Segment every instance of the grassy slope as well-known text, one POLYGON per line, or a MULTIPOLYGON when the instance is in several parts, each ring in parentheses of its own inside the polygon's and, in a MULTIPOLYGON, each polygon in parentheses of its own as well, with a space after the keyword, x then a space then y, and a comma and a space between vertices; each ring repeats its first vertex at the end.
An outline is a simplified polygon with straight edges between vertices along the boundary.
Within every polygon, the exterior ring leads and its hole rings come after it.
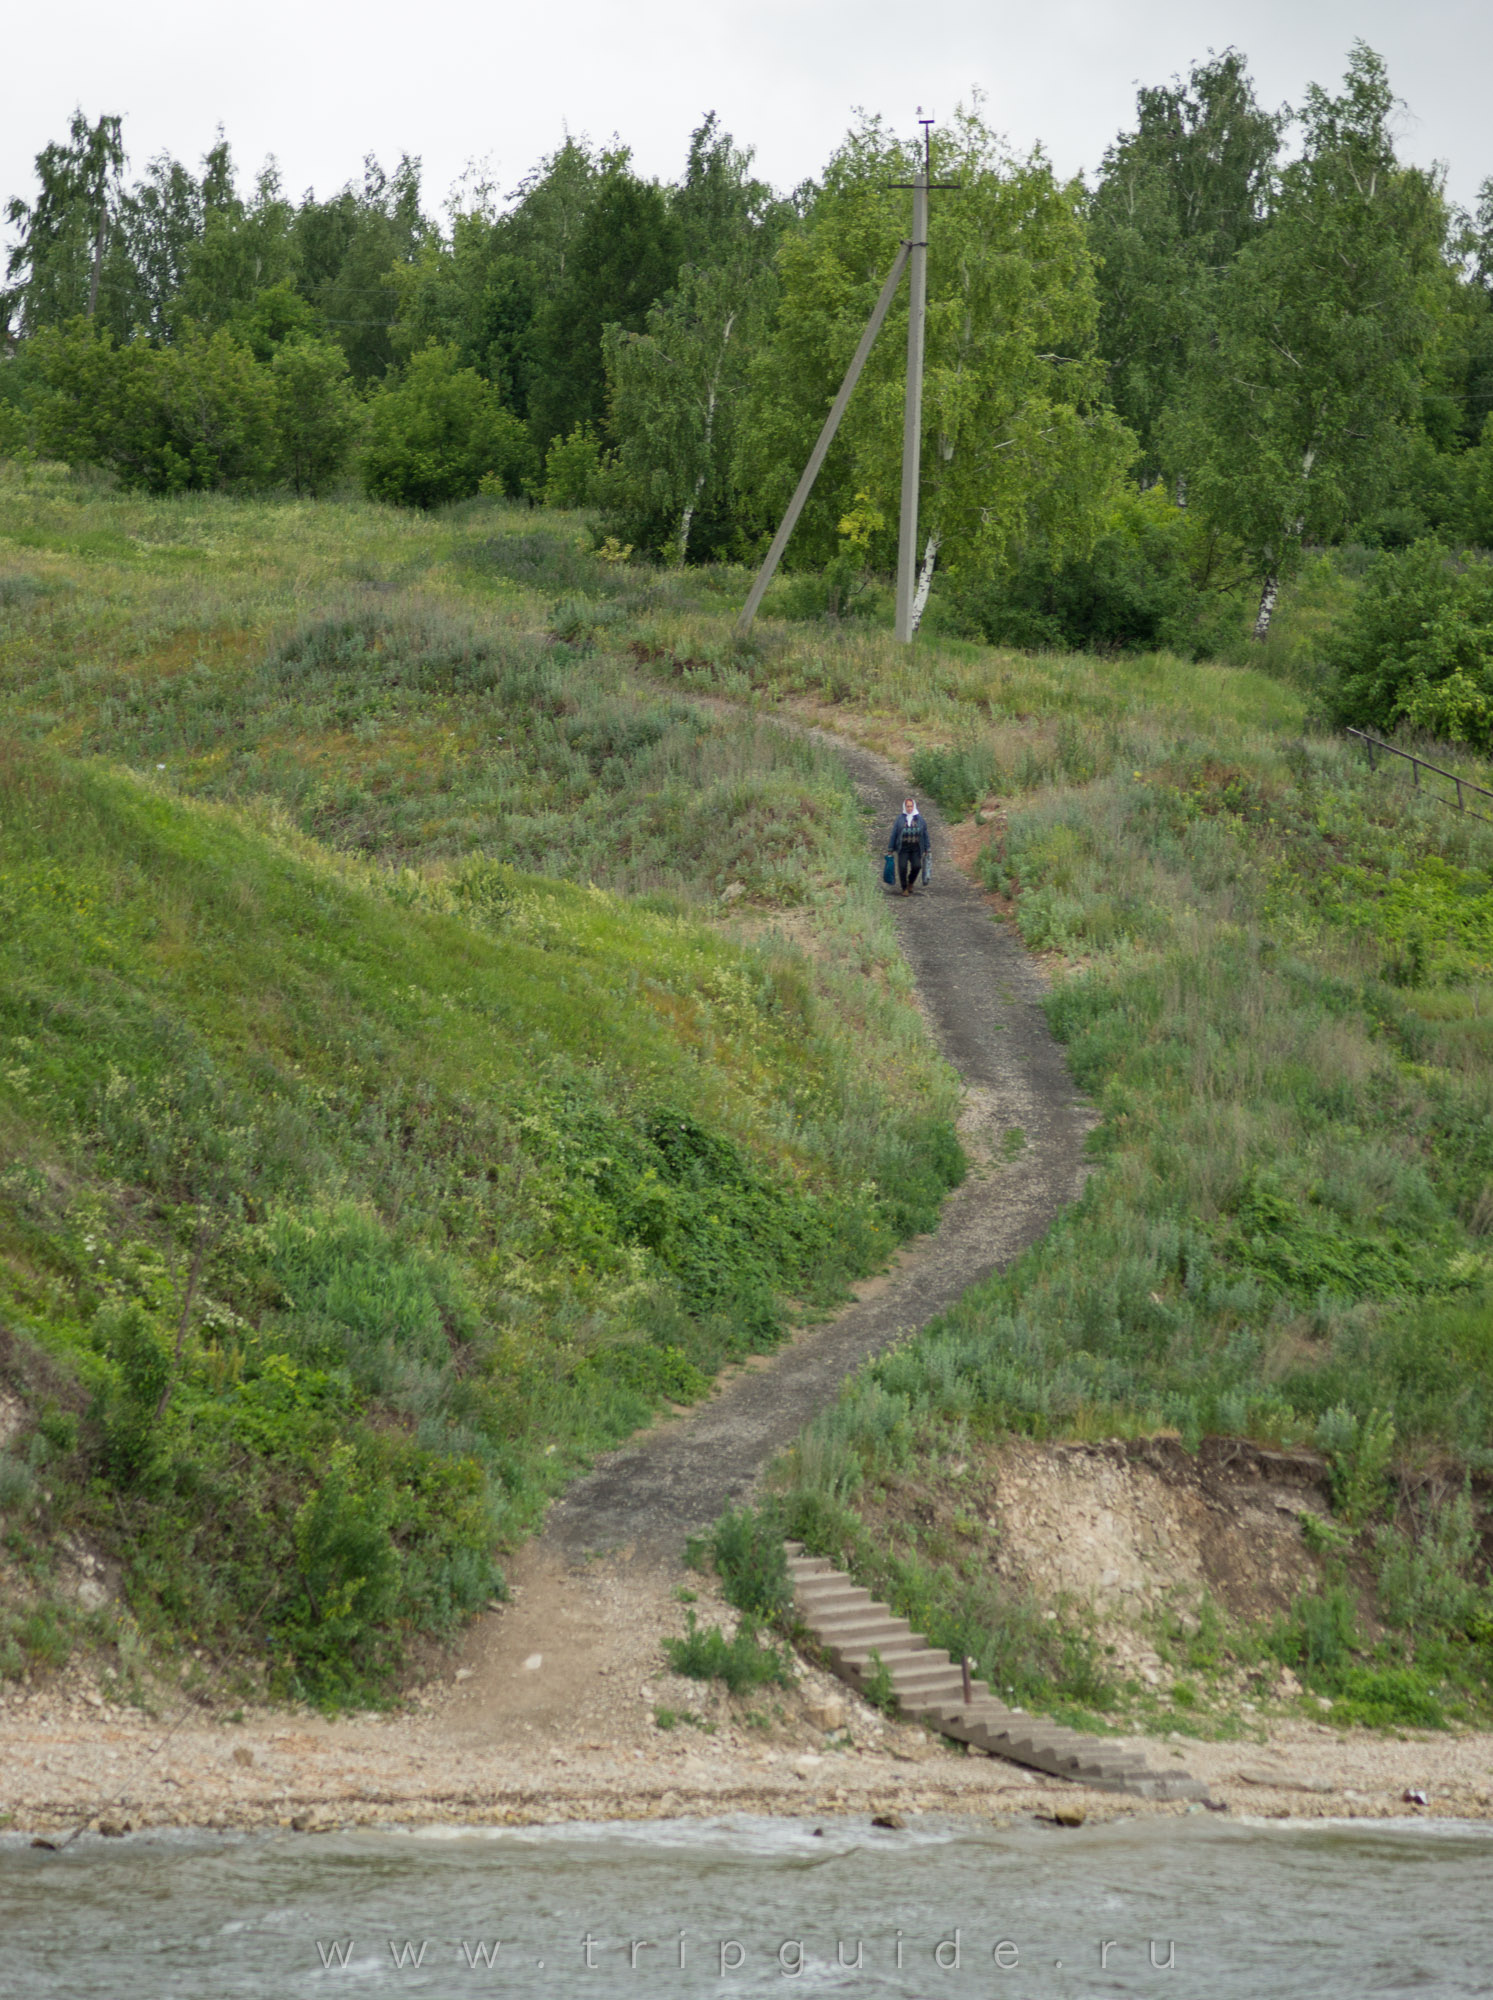
MULTIPOLYGON (((1490 1700, 1493 1607, 1461 1481, 1493 1472, 1493 830, 1364 767, 1347 743, 1311 733, 1308 689, 1246 670, 1171 660, 1014 655, 941 643, 907 653, 876 632, 767 626, 751 659, 723 644, 699 612, 662 610, 642 633, 660 672, 836 710, 841 726, 909 756, 917 781, 958 815, 985 806, 966 832, 987 885, 1055 974, 1050 1018, 1104 1115, 1094 1146, 1106 1169, 1031 1254, 854 1384, 789 1467, 789 1504, 800 1530, 853 1554, 866 1574, 1029 1698, 1100 1699, 1104 1676, 1082 1641, 989 1596, 981 1534, 961 1502, 961 1482, 982 1477, 979 1443, 1012 1428, 1039 1437, 1218 1431, 1328 1450, 1346 1528, 1321 1588, 1272 1635, 1234 1635, 1218 1673, 1264 1648, 1337 1696, 1341 1715, 1414 1722, 1490 1700), (1356 1606, 1342 1592, 1343 1563, 1378 1583, 1356 1606), (1361 1611, 1386 1625, 1374 1646, 1354 1622, 1361 1611)), ((1305 679, 1326 587, 1316 574, 1275 649, 1305 679)))
MULTIPOLYGON (((778 700, 831 710, 842 728, 913 759, 919 780, 957 813, 985 801, 985 879, 1056 974, 1052 1018, 1106 1115, 1095 1145, 1107 1168, 1042 1246, 852 1388, 791 1467, 796 1515, 1028 1699, 1115 1700, 1081 1631, 983 1591, 983 1546, 959 1502, 971 1455, 1010 1426, 1042 1436, 1220 1429, 1329 1449, 1345 1525, 1319 1592, 1272 1633, 1219 1638, 1208 1609, 1187 1663, 1206 1678, 1263 1652, 1338 1692, 1340 1714, 1419 1721, 1486 1696, 1490 1621, 1458 1480, 1489 1472, 1493 1358, 1486 1238, 1490 1225, 1490 833, 1361 770, 1345 747, 1309 734, 1307 693, 1263 673, 1170 661, 1029 657, 945 642, 906 652, 870 631, 768 623, 744 646, 730 635, 733 576, 636 574, 586 558, 567 523, 473 508, 428 525, 361 510, 300 510, 295 566, 315 576, 297 632, 281 616, 289 586, 285 510, 137 509, 128 554, 107 507, 72 486, 51 496, 40 548, 26 560, 42 591, 91 536, 115 534, 87 560, 114 563, 111 598, 27 595, 48 640, 12 683, 12 713, 27 731, 167 769, 157 782, 243 802, 275 798, 288 824, 331 846, 408 859, 419 896, 464 894, 459 856, 543 844, 550 867, 697 906, 740 882, 747 910, 798 903, 836 1005, 854 1020, 895 977, 825 785, 756 718, 778 700), (1376 1657, 1335 1576, 1378 1576, 1376 1657), (500 658, 462 655, 461 622, 511 635, 500 658), (673 686, 737 702, 739 722, 679 708, 673 686), (228 519, 250 560, 203 575, 228 519), (352 633, 341 666, 320 629, 328 610, 352 633), (541 625, 564 635, 565 652, 525 653, 541 625), (90 618, 100 621, 113 666, 90 656, 90 618), (658 704, 639 702, 635 666, 656 677, 658 704), (511 691, 488 707, 461 674, 511 691), (560 699, 531 693, 558 664, 560 699), (739 840, 755 817, 777 844, 739 840)), ((1273 662, 1300 680, 1338 583, 1316 575, 1282 619, 1273 662)))
POLYGON ((395 1665, 400 1637, 443 1628, 493 1589, 492 1556, 593 1449, 626 1433, 663 1399, 689 1400, 724 1358, 777 1338, 784 1292, 823 1302, 931 1215, 956 1163, 948 1081, 910 1017, 891 1047, 864 1031, 884 992, 905 978, 863 869, 859 815, 836 766, 731 712, 715 721, 644 689, 585 645, 544 644, 533 599, 450 556, 492 540, 495 517, 417 522, 377 510, 125 502, 49 474, 5 491, 0 969, 0 1370, 29 1415, 0 1464, 12 1609, 0 1634, 0 1669, 62 1657, 76 1624, 49 1593, 61 1529, 81 1531, 123 1565, 134 1615, 158 1637, 265 1651, 287 1687, 366 1691, 395 1665), (735 942, 711 922, 728 881, 763 920, 787 902, 822 964, 775 938, 735 942))

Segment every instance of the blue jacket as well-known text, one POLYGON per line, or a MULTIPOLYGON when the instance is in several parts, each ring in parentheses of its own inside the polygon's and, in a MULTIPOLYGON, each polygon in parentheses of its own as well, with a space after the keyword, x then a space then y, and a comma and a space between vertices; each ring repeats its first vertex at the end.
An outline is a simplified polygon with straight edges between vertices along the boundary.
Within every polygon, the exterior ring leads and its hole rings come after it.
POLYGON ((899 813, 893 825, 887 844, 887 853, 899 852, 904 834, 909 833, 915 838, 919 854, 925 856, 931 852, 931 838, 927 824, 920 813, 915 813, 909 825, 905 814, 899 813))

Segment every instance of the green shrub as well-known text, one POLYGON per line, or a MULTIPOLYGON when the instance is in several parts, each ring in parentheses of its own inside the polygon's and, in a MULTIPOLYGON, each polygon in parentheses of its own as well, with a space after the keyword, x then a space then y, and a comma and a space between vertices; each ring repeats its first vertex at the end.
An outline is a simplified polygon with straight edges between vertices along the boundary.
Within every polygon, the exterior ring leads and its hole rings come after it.
POLYGON ((556 508, 581 508, 593 500, 600 463, 600 443, 590 423, 577 423, 567 437, 553 439, 545 458, 543 496, 546 505, 556 508))
POLYGON ((116 348, 109 333, 81 320, 64 329, 48 329, 36 337, 37 361, 46 389, 38 413, 38 439, 43 451, 72 463, 112 468, 124 486, 158 494, 264 486, 278 477, 281 449, 277 387, 270 370, 224 328, 211 333, 191 332, 163 347, 138 338, 116 348))
POLYGON ((1006 778, 989 745, 976 742, 949 749, 921 748, 913 752, 908 765, 911 781, 918 791, 927 795, 953 817, 961 818, 990 793, 1005 789, 1006 778))
POLYGON ((293 1535, 298 1568, 296 1593, 281 1620, 278 1636, 294 1681, 301 1691, 322 1698, 357 1694, 382 1662, 389 1645, 388 1623, 398 1597, 398 1563, 390 1537, 393 1497, 377 1483, 360 1483, 351 1445, 334 1446, 323 1481, 296 1512, 293 1535))
POLYGON ((981 583, 956 585, 950 594, 959 617, 989 643, 1035 649, 1058 648, 1095 652, 1134 651, 1160 648, 1194 658, 1208 656, 1230 641, 1241 619, 1238 601, 1217 591, 1236 580, 1237 567, 1199 520, 1171 501, 1159 486, 1121 496, 1089 552, 1054 562, 1042 544, 1031 546, 1010 574, 981 583))
POLYGON ((1374 1540, 1379 1577, 1379 1602, 1386 1619, 1397 1628, 1411 1632, 1445 1630, 1472 1633, 1493 1609, 1493 1594, 1473 1576, 1482 1556, 1479 1523, 1469 1487, 1465 1483, 1461 1491, 1430 1511, 1418 1536, 1396 1526, 1381 1527, 1374 1540))
POLYGON ((636 587, 637 577, 628 566, 603 562, 573 526, 541 529, 460 544, 456 558, 463 568, 479 576, 496 576, 557 599, 618 595, 636 587))
POLYGON ((710 1536, 710 1550, 729 1602, 739 1610, 770 1623, 787 1615, 793 1602, 782 1529, 773 1508, 728 1509, 715 1524, 710 1536))
POLYGON ((1412 1666, 1365 1665, 1349 1666, 1330 1678, 1334 1722, 1341 1726, 1357 1723, 1368 1728, 1446 1728, 1448 1720, 1443 1695, 1429 1676, 1412 1666))
POLYGON ((1383 1505, 1388 1493, 1388 1483, 1395 1445, 1395 1425, 1388 1413, 1374 1409, 1360 1415, 1341 1405, 1325 1411, 1317 1424, 1316 1441, 1327 1457, 1335 1509, 1351 1527, 1358 1528, 1383 1505))
POLYGON ((163 1435, 158 1413, 172 1379, 172 1348, 166 1335, 139 1298, 108 1303, 95 1317, 91 1338, 114 1365, 113 1381, 98 1400, 95 1413, 102 1422, 108 1463, 115 1477, 125 1484, 145 1479, 161 1460, 163 1435))
POLYGON ((22 609, 52 595, 55 587, 44 580, 22 573, 0 574, 0 609, 22 609))
POLYGON ((269 364, 276 395, 276 412, 281 470, 296 493, 315 495, 324 491, 341 473, 362 427, 363 412, 350 387, 348 364, 341 348, 329 341, 302 335, 282 342, 274 350, 269 364))
POLYGON ((501 406, 496 389, 473 369, 458 367, 456 349, 434 343, 411 356, 404 377, 377 392, 370 402, 361 461, 365 489, 372 498, 425 509, 476 495, 485 477, 497 476, 506 491, 518 492, 531 460, 527 429, 518 418, 501 406))
POLYGON ((1288 1615, 1277 1621, 1265 1638, 1265 1648, 1285 1665, 1311 1677, 1314 1685, 1323 1670, 1330 1673, 1347 1666, 1359 1644, 1356 1608, 1346 1586, 1334 1583, 1318 1591, 1302 1591, 1288 1615))
POLYGON ((869 1704, 891 1718, 900 1714, 900 1704, 897 1697, 892 1676, 878 1649, 872 1648, 869 1655, 869 1671, 863 1680, 862 1693, 869 1704))
POLYGON ((694 1679, 720 1679, 733 1695, 766 1685, 792 1685, 792 1661, 786 1652, 760 1638, 756 1619, 744 1613, 732 1638, 728 1641, 718 1625, 702 1631, 692 1610, 686 1613, 686 1636, 664 1640, 664 1650, 672 1671, 694 1679))
POLYGON ((1461 556, 1428 538, 1402 551, 1383 552, 1371 565, 1349 613, 1323 648, 1333 678, 1325 696, 1328 712, 1337 723, 1389 733, 1401 727, 1485 750, 1493 748, 1493 559, 1461 556))
POLYGON ((551 611, 548 625, 556 638, 573 643, 590 640, 599 630, 616 627, 625 621, 625 612, 616 603, 585 596, 572 596, 560 600, 551 611))

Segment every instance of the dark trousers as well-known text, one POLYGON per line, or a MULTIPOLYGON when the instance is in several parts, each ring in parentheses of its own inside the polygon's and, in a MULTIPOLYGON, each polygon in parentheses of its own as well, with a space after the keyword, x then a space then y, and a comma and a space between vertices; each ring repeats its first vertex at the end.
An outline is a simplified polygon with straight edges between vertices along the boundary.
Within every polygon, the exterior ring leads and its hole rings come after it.
POLYGON ((905 892, 912 888, 920 877, 922 868, 922 854, 920 848, 904 846, 898 849, 898 872, 900 888, 905 892))

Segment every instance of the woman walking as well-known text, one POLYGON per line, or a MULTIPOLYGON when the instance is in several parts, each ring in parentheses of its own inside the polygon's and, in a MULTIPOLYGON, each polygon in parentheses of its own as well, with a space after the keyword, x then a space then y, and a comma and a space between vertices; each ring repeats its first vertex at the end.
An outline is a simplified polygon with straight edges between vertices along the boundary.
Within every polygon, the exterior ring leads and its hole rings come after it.
POLYGON ((931 838, 927 824, 919 812, 915 800, 910 797, 904 800, 903 810, 894 823, 887 847, 888 858, 895 856, 897 876, 901 894, 910 895, 918 880, 926 875, 928 862, 931 856, 931 838))

